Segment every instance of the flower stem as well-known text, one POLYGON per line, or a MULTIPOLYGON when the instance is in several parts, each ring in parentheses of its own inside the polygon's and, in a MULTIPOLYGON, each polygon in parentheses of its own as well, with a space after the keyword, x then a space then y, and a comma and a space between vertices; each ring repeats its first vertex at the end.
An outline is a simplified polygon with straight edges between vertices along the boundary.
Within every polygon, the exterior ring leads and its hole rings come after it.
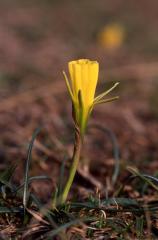
POLYGON ((65 203, 66 200, 72 184, 75 176, 78 164, 80 157, 82 142, 82 138, 81 136, 80 131, 76 125, 75 127, 75 138, 74 149, 72 159, 72 164, 70 170, 69 176, 66 184, 65 187, 61 196, 61 204, 65 203))

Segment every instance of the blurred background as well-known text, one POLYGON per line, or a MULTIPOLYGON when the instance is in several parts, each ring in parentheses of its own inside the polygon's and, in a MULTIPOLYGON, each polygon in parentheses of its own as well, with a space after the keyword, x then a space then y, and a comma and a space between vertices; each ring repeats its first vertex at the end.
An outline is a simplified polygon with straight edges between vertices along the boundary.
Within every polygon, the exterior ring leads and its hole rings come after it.
MULTIPOLYGON (((26 157, 27 144, 35 128, 42 127, 41 135, 35 145, 34 160, 34 165, 39 166, 40 171, 53 171, 48 165, 62 159, 61 149, 71 147, 72 133, 71 105, 62 74, 62 70, 67 70, 67 62, 79 58, 90 58, 100 62, 100 70, 99 85, 97 91, 100 92, 111 86, 113 82, 120 81, 119 87, 112 95, 119 95, 120 99, 116 102, 100 106, 95 110, 91 120, 111 129, 116 135, 120 146, 122 165, 132 164, 153 172, 158 166, 158 140, 157 136, 158 130, 158 30, 158 2, 154 0, 128 0, 117 0, 113 1, 103 0, 82 0, 78 1, 70 0, 30 0, 26 1, 14 0, 0 0, 0 129, 1 133, 0 146, 0 169, 4 168, 8 162, 22 163, 26 157)), ((102 165, 106 165, 112 157, 111 148, 108 138, 96 132, 92 138, 87 141, 87 154, 92 160, 92 172, 95 167, 95 160, 98 155, 102 165), (101 140, 103 145, 99 144, 101 140)))

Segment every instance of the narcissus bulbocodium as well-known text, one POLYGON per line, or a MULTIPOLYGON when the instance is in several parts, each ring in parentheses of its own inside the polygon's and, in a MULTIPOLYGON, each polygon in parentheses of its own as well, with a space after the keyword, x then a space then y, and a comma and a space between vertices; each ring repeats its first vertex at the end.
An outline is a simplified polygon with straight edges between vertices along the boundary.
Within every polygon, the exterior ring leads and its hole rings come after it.
POLYGON ((114 97, 107 99, 103 98, 110 92, 120 83, 116 83, 108 90, 99 95, 100 96, 95 97, 95 93, 98 80, 99 70, 99 63, 96 61, 92 61, 88 59, 80 59, 78 60, 71 61, 68 63, 68 67, 70 76, 70 82, 65 72, 63 72, 68 90, 73 104, 74 116, 75 123, 77 124, 80 130, 82 136, 84 135, 90 113, 92 112, 93 107, 97 104, 108 102, 116 99, 119 97, 114 97))

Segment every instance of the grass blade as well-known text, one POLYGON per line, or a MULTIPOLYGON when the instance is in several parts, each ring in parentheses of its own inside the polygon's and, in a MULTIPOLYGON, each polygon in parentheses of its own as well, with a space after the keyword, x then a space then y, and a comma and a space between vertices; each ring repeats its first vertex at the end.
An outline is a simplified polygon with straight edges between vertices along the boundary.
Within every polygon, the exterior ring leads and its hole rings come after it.
MULTIPOLYGON (((52 239, 52 237, 56 236, 63 231, 73 225, 77 224, 81 224, 82 223, 80 219, 77 219, 73 220, 60 226, 54 230, 50 231, 47 235, 46 233, 47 237, 47 239, 51 239, 50 240, 52 239)), ((65 235, 65 239, 68 239, 66 237, 65 235)))
POLYGON ((153 183, 153 176, 151 180, 151 176, 149 179, 149 175, 146 175, 142 174, 136 169, 132 167, 127 167, 127 170, 133 174, 133 177, 139 177, 141 179, 150 186, 153 187, 157 192, 158 190, 158 186, 153 183))
POLYGON ((4 207, 0 207, 0 214, 7 213, 18 213, 22 212, 22 208, 18 207, 10 207, 12 208, 4 207))
POLYGON ((16 168, 16 166, 12 165, 5 170, 5 171, 0 174, 0 181, 3 182, 9 182, 11 178, 12 177, 14 172, 16 168))
POLYGON ((114 184, 116 181, 119 174, 120 166, 120 152, 119 147, 116 136, 115 135, 111 129, 107 128, 104 127, 99 125, 100 124, 93 124, 89 127, 94 128, 95 128, 106 133, 110 138, 112 143, 113 149, 113 153, 115 161, 114 171, 112 177, 112 183, 114 184))
POLYGON ((62 193, 63 189, 64 177, 65 169, 66 159, 67 161, 66 157, 65 157, 62 162, 62 164, 60 169, 60 173, 58 185, 58 196, 59 198, 62 193))
POLYGON ((23 202, 24 210, 27 206, 28 194, 29 176, 29 169, 31 160, 31 156, 32 152, 33 144, 37 136, 40 131, 40 129, 39 129, 35 130, 35 131, 32 137, 31 141, 29 145, 27 156, 27 158, 25 170, 24 185, 23 198, 23 202))
MULTIPOLYGON (((44 180, 51 181, 52 179, 50 177, 43 175, 39 176, 34 176, 29 178, 28 181, 28 185, 32 183, 32 182, 36 180, 36 181, 39 180, 44 180)), ((24 181, 18 188, 17 186, 16 192, 20 191, 23 187, 24 187, 25 183, 24 181)))

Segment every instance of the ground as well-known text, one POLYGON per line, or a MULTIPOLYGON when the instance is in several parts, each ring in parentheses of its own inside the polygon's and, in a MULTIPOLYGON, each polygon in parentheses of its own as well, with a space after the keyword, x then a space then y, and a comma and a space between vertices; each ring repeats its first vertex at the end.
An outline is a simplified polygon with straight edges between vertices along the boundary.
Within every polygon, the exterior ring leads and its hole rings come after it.
MULTIPOLYGON (((0 98, 0 131, 1 135, 0 146, 1 193, 0 202, 2 207, 18 207, 23 205, 21 194, 13 198, 13 186, 6 190, 6 181, 10 181, 8 175, 3 173, 12 165, 17 165, 12 180, 12 184, 16 185, 23 184, 28 146, 35 129, 40 128, 40 132, 34 143, 29 176, 45 175, 50 178, 33 181, 29 188, 32 193, 39 198, 42 204, 50 209, 52 196, 58 182, 62 164, 67 159, 64 176, 66 180, 73 148, 74 131, 71 113, 71 104, 62 74, 62 70, 67 71, 67 62, 73 59, 84 58, 97 59, 100 65, 100 72, 97 93, 109 88, 115 82, 120 81, 120 86, 111 93, 120 97, 117 101, 96 107, 91 117, 85 140, 81 162, 69 198, 72 203, 68 210, 62 208, 53 214, 56 226, 50 223, 48 218, 37 215, 39 206, 33 202, 28 208, 26 224, 21 224, 22 213, 13 215, 5 212, 1 208, 1 238, 5 239, 11 235, 13 239, 19 233, 19 239, 31 238, 33 233, 27 233, 29 228, 37 227, 37 239, 42 239, 45 233, 53 231, 63 224, 71 224, 62 228, 60 239, 64 238, 62 231, 66 229, 67 238, 82 239, 157 239, 157 193, 158 141, 157 137, 158 127, 157 93, 158 89, 158 63, 157 59, 158 47, 158 35, 157 31, 158 17, 158 3, 153 0, 149 2, 144 0, 138 1, 132 0, 128 2, 124 0, 108 1, 59 1, 36 1, 24 2, 7 0, 0 3, 0 98), (123 39, 119 46, 111 48, 100 41, 101 34, 107 25, 111 26, 114 24, 120 25, 123 30, 123 39), (88 217, 82 224, 78 220, 83 217, 88 217), (119 170, 116 162, 119 161, 119 170), (111 180, 117 177, 116 182, 111 180), (120 171, 116 175, 116 170, 120 171)), ((13 172, 13 167, 9 171, 13 172)))

